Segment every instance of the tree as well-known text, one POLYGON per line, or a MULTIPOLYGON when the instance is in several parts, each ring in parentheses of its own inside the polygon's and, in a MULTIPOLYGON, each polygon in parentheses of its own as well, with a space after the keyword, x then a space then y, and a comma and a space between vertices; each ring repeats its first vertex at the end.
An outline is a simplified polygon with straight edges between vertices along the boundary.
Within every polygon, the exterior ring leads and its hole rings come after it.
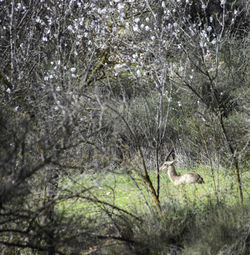
MULTIPOLYGON (((103 39, 100 34, 102 21, 101 17, 92 16, 98 6, 84 2, 61 1, 55 3, 42 1, 31 1, 19 2, 4 3, 1 9, 1 56, 3 60, 0 67, 1 73, 1 177, 0 202, 1 200, 0 244, 5 252, 16 252, 20 249, 25 249, 29 252, 44 252, 48 254, 63 254, 88 248, 100 240, 108 237, 97 235, 97 228, 85 214, 68 217, 64 216, 65 211, 60 208, 62 202, 80 199, 99 205, 103 202, 92 196, 87 188, 83 187, 77 192, 68 191, 62 184, 62 180, 74 172, 83 172, 90 167, 92 158, 99 151, 105 157, 105 150, 98 138, 102 137, 98 132, 104 129, 104 126, 99 126, 101 115, 98 102, 87 95, 88 89, 88 82, 100 58, 99 45, 103 39), (91 149, 95 152, 87 162, 83 160, 91 149), (79 221, 86 227, 79 229, 79 221)), ((126 211, 118 208, 111 204, 105 203, 105 207, 117 210, 117 214, 121 213, 129 215, 126 211)))
POLYGON ((128 217, 140 221, 139 217, 113 204, 101 200, 95 196, 90 187, 83 186, 78 190, 68 189, 67 181, 75 182, 73 175, 88 172, 123 170, 129 176, 132 170, 143 179, 155 202, 156 208, 161 212, 159 165, 173 146, 180 158, 190 158, 192 162, 199 161, 205 162, 223 158, 220 163, 227 167, 233 163, 241 199, 243 199, 239 168, 248 155, 249 133, 247 127, 248 63, 246 35, 248 31, 248 2, 222 1, 139 1, 135 0, 121 1, 117 0, 107 1, 13 1, 3 1, 1 10, 0 67, 0 129, 0 173, 1 177, 0 196, 1 205, 0 214, 0 242, 6 253, 25 249, 29 252, 43 252, 47 254, 60 254, 79 253, 107 239, 119 240, 131 245, 132 238, 123 228, 128 217), (68 215, 61 206, 73 200, 81 200, 99 207, 101 220, 91 219, 83 213, 68 215), (151 169, 156 169, 158 182, 154 185, 150 177, 151 169), (110 229, 97 234, 101 227, 100 222, 104 222, 110 229))

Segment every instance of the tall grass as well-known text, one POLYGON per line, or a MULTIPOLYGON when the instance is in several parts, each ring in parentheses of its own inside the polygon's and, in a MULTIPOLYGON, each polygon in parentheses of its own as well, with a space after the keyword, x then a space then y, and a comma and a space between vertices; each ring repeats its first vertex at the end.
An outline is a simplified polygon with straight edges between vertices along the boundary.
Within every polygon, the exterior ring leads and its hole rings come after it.
POLYGON ((239 206, 227 207, 224 205, 217 205, 199 213, 192 209, 192 205, 189 207, 182 207, 177 203, 173 204, 167 203, 164 207, 163 215, 160 219, 152 215, 145 215, 143 223, 130 225, 128 227, 130 230, 130 239, 134 240, 133 248, 126 247, 126 251, 124 251, 124 247, 115 245, 107 248, 110 254, 186 254, 190 255, 211 254, 216 254, 247 255, 250 247, 250 239, 249 206, 237 207, 239 206))

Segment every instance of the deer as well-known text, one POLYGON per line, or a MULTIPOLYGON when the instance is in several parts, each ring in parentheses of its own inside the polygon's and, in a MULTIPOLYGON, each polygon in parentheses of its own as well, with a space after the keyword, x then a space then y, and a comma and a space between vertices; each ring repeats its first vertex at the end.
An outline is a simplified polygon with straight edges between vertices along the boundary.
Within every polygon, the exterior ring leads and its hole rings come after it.
POLYGON ((160 171, 164 171, 167 170, 168 175, 170 179, 173 183, 174 185, 187 184, 203 184, 204 182, 203 178, 198 174, 196 173, 187 173, 182 175, 178 175, 175 169, 174 162, 175 164, 175 160, 171 161, 165 161, 161 167, 160 166, 160 171))

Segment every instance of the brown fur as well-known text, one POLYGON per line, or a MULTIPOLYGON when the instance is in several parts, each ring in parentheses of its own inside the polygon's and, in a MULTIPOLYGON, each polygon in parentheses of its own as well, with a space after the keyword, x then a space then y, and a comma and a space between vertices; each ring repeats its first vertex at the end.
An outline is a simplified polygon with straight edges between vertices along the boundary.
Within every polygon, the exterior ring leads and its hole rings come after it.
POLYGON ((198 174, 196 173, 187 173, 182 175, 178 175, 175 169, 174 164, 175 161, 166 161, 160 168, 161 171, 163 171, 167 170, 169 178, 175 185, 186 184, 194 184, 198 183, 199 184, 203 184, 204 182, 203 178, 198 174))

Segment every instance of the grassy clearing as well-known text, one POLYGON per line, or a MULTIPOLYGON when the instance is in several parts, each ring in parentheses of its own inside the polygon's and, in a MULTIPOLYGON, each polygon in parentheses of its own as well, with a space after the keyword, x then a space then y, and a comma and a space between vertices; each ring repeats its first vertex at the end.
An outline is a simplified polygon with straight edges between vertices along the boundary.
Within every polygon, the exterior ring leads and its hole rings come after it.
MULTIPOLYGON (((248 170, 242 175, 244 188, 245 205, 241 206, 239 202, 234 175, 222 170, 215 171, 212 176, 210 168, 201 166, 191 172, 197 172, 204 178, 205 184, 201 185, 189 185, 175 186, 170 182, 166 173, 161 173, 161 188, 160 197, 163 213, 162 217, 158 217, 152 198, 140 177, 135 173, 131 176, 124 174, 107 173, 85 174, 75 176, 62 182, 62 186, 67 189, 97 200, 91 202, 85 198, 70 199, 59 204, 58 209, 62 211, 64 216, 79 216, 79 224, 90 227, 94 226, 96 233, 106 236, 118 236, 126 240, 132 240, 133 243, 121 242, 115 239, 111 239, 103 242, 98 242, 92 245, 100 250, 95 254, 144 255, 156 255, 171 254, 190 255, 197 254, 211 255, 215 254, 248 255, 250 248, 250 205, 249 201, 250 187, 249 183, 250 175, 248 170), (118 210, 97 201, 104 201, 125 210, 139 217, 143 220, 138 222, 135 218, 119 214, 118 210)), ((151 171, 151 178, 154 184, 156 183, 155 173, 151 171)), ((81 254, 89 254, 87 250, 81 254)))
MULTIPOLYGON (((135 212, 139 213, 154 208, 154 204, 151 196, 141 178, 136 173, 131 176, 126 174, 104 173, 98 173, 96 174, 84 174, 75 176, 69 180, 64 180, 62 185, 71 191, 82 191, 87 196, 104 201, 131 212, 135 212), (90 190, 84 192, 85 188, 90 190)), ((216 170, 212 173, 210 168, 201 166, 199 168, 188 171, 178 171, 182 173, 187 172, 198 172, 204 178, 205 184, 201 185, 185 185, 175 186, 170 182, 166 173, 161 173, 161 177, 160 200, 163 206, 169 203, 177 202, 183 206, 191 205, 196 208, 205 207, 209 204, 214 203, 222 203, 230 206, 238 203, 238 195, 234 175, 223 169, 216 170)), ((81 199, 68 201, 62 205, 67 213, 76 213, 85 210, 87 214, 94 215, 102 209, 101 204, 90 203, 81 199)), ((242 176, 245 204, 249 203, 250 187, 249 183, 250 177, 249 171, 245 171, 242 176)), ((151 179, 156 187, 156 177, 154 172, 151 172, 151 179)))

